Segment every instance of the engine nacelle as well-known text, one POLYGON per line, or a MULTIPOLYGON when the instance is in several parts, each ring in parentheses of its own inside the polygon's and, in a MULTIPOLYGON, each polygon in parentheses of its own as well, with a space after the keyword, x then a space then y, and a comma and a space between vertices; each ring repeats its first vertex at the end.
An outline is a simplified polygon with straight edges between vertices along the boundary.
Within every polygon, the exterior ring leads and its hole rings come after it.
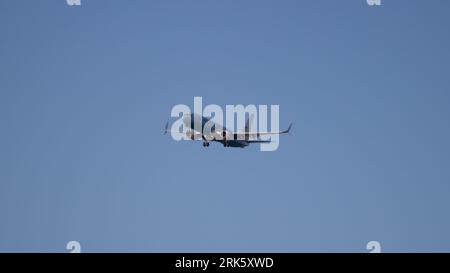
POLYGON ((192 130, 188 130, 187 132, 186 130, 186 137, 192 140, 196 139, 195 138, 195 135, 193 131, 192 130))

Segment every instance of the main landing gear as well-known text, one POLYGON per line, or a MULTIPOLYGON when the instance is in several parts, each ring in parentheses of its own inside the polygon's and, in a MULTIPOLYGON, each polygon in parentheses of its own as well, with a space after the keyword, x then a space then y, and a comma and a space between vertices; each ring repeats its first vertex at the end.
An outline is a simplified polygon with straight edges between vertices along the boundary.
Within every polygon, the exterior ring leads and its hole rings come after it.
POLYGON ((209 147, 210 143, 208 142, 203 142, 203 147, 209 147))
POLYGON ((225 147, 229 147, 229 144, 227 142, 227 136, 226 131, 224 131, 222 132, 223 142, 223 146, 225 147))

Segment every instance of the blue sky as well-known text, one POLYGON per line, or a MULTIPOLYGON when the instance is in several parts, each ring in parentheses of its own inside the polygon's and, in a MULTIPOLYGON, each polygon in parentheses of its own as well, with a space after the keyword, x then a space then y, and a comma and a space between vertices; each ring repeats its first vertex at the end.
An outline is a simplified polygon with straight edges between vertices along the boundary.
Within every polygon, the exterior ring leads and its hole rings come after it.
POLYGON ((364 0, 340 1, 255 1, 164 1, 82 0, 81 7, 70 7, 62 0, 47 1, 3 0, 0 7, 0 251, 64 252, 67 241, 78 240, 84 252, 310 252, 364 252, 367 241, 378 240, 385 252, 450 251, 450 152, 449 1, 383 0, 381 7, 369 7, 364 0), (280 104, 281 128, 294 121, 293 134, 282 137, 279 150, 262 154, 257 146, 241 149, 225 149, 217 143, 206 149, 198 142, 177 142, 161 134, 175 104, 193 105, 193 96, 202 96, 204 104, 280 104))

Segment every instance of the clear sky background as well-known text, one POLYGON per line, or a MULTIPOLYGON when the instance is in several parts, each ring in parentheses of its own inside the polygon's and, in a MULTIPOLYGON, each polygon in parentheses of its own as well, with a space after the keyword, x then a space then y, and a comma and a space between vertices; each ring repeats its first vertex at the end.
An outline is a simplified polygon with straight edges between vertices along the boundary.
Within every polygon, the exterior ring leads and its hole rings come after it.
POLYGON ((84 252, 112 251, 141 252, 364 252, 367 241, 378 240, 385 252, 450 251, 450 53, 450 2, 445 0, 382 0, 381 7, 369 7, 365 0, 327 1, 224 0, 166 1, 82 0, 81 7, 69 7, 64 0, 40 1, 0 0, 0 251, 64 252, 67 241, 78 240, 84 252), (278 151, 262 153, 257 145, 244 149, 225 149, 215 142, 207 150, 198 142, 176 142, 162 133, 172 107, 177 104, 193 105, 193 96, 203 96, 203 104, 280 104, 281 128, 294 121, 291 135, 283 136, 278 151))

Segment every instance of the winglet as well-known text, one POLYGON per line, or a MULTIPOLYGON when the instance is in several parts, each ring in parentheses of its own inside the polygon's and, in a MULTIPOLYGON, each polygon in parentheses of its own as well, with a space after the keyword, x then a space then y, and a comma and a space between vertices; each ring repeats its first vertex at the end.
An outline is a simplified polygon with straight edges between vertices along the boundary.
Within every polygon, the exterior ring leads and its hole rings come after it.
POLYGON ((165 136, 168 132, 168 127, 169 123, 167 122, 165 126, 164 134, 165 136))
POLYGON ((287 130, 286 130, 282 133, 289 133, 292 127, 292 123, 291 122, 287 130))

